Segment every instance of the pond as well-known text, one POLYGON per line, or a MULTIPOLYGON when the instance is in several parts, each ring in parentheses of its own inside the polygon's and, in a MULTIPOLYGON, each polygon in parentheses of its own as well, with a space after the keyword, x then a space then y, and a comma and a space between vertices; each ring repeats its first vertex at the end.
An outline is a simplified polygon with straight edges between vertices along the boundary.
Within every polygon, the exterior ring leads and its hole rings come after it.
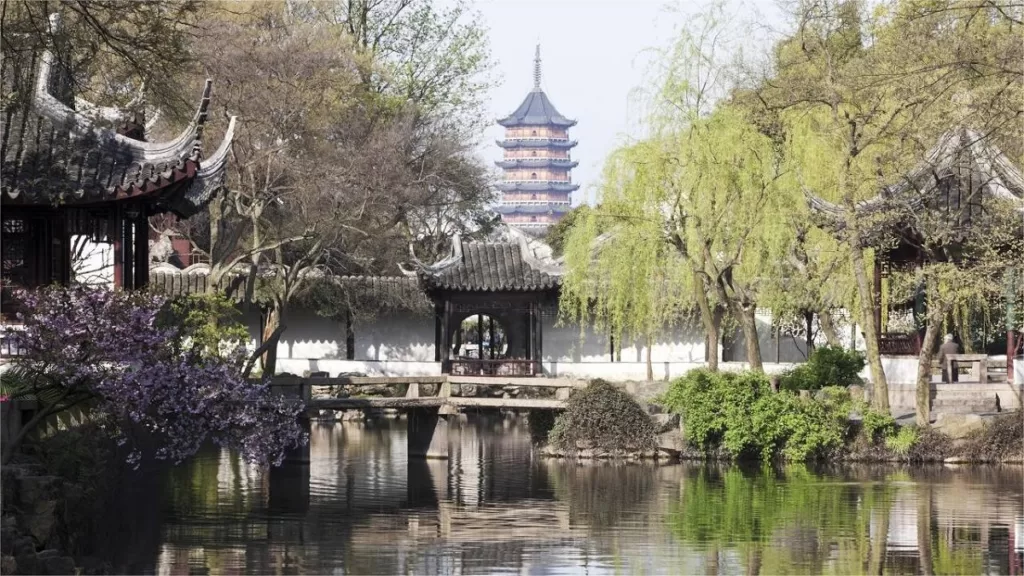
POLYGON ((870 466, 762 468, 691 464, 661 465, 581 465, 538 458, 532 452, 525 420, 478 416, 454 428, 451 458, 447 461, 407 460, 405 422, 389 420, 312 425, 310 465, 287 465, 264 473, 225 451, 209 450, 184 465, 154 474, 123 491, 106 524, 102 554, 124 573, 201 574, 279 573, 284 574, 657 573, 1024 574, 1024 473, 1020 467, 886 467, 870 466))

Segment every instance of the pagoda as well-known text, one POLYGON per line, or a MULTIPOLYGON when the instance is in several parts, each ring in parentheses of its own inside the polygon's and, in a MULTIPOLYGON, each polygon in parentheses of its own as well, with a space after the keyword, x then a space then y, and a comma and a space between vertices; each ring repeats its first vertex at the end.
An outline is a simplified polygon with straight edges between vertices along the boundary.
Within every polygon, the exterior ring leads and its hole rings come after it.
POLYGON ((547 228, 558 221, 570 209, 571 193, 580 187, 571 181, 570 170, 579 164, 570 158, 569 151, 578 143, 568 138, 568 129, 576 124, 576 120, 570 120, 559 113, 541 87, 541 66, 539 44, 536 50, 533 89, 514 112, 497 123, 506 129, 504 139, 496 142, 504 150, 503 159, 495 164, 504 170, 504 179, 497 185, 503 197, 497 209, 504 222, 533 234, 543 234, 547 228))

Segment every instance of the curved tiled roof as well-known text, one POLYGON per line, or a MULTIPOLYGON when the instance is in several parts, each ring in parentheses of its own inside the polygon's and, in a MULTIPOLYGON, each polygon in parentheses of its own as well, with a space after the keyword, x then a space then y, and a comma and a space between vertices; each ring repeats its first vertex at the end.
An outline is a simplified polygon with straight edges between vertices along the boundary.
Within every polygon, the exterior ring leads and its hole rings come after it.
POLYGON ((562 267, 550 257, 550 248, 514 229, 507 229, 508 237, 496 241, 480 242, 463 242, 460 236, 454 237, 452 255, 438 263, 427 266, 420 264, 417 273, 427 288, 462 291, 534 291, 555 289, 561 285, 562 267))
MULTIPOLYGON (((222 145, 208 158, 202 158, 202 141, 213 81, 207 80, 197 110, 188 126, 175 138, 166 142, 144 142, 96 125, 93 119, 58 100, 50 91, 53 80, 54 54, 46 49, 41 55, 32 96, 26 103, 11 110, 3 125, 0 197, 4 204, 38 205, 89 204, 146 195, 156 197, 155 208, 187 216, 198 210, 223 183, 223 171, 234 126, 233 119, 222 145), (167 190, 174 193, 161 197, 167 190)), ((114 115, 112 109, 93 105, 78 99, 77 106, 108 119, 114 115)), ((51 16, 51 27, 59 27, 59 19, 51 16)))
MULTIPOLYGON (((388 298, 392 301, 404 303, 408 309, 422 309, 430 305, 416 277, 400 276, 327 276, 320 274, 318 278, 336 283, 349 293, 362 297, 373 297, 388 298)), ((209 288, 210 265, 206 264, 196 264, 182 269, 166 263, 161 263, 153 266, 150 270, 148 289, 172 297, 206 293, 209 288)), ((248 269, 241 266, 229 274, 223 286, 223 291, 228 298, 236 302, 244 301, 248 269)))
POLYGON ((559 113, 544 92, 538 88, 534 88, 527 96, 517 109, 507 117, 498 120, 498 124, 505 127, 530 126, 551 126, 568 128, 575 125, 577 121, 568 119, 559 113))

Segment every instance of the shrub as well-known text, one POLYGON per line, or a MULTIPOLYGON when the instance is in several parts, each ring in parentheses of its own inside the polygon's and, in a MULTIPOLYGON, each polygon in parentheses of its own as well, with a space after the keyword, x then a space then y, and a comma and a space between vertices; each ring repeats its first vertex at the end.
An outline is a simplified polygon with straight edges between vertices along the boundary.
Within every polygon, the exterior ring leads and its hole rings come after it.
POLYGON ((885 440, 885 446, 897 456, 903 459, 907 459, 918 438, 918 431, 915 427, 905 426, 900 428, 897 432, 888 436, 885 440))
POLYGON ((895 421, 891 415, 887 413, 879 412, 869 408, 862 409, 862 428, 866 438, 873 443, 881 441, 895 434, 897 428, 895 421))
POLYGON ((965 458, 977 461, 999 461, 1009 459, 1019 459, 1024 458, 1024 422, 1020 411, 1015 411, 995 418, 984 427, 969 434, 964 440, 962 447, 962 453, 965 458))
POLYGON ((528 423, 531 439, 534 444, 539 444, 548 438, 556 419, 554 412, 549 410, 534 410, 529 413, 528 418, 528 423))
POLYGON ((817 399, 803 398, 786 392, 773 393, 766 375, 756 372, 716 373, 701 369, 690 372, 672 383, 668 391, 659 401, 668 409, 681 414, 686 441, 706 450, 722 445, 734 458, 756 457, 767 460, 780 455, 789 460, 799 461, 819 458, 842 446, 848 430, 848 418, 852 404, 847 392, 840 388, 827 388, 817 399))
POLYGON ((825 346, 814 349, 807 362, 784 373, 780 379, 781 387, 789 391, 806 390, 817 390, 827 386, 839 386, 844 387, 862 383, 859 374, 866 364, 864 355, 858 351, 848 350, 838 346, 825 346))
POLYGON ((585 388, 574 393, 568 400, 565 412, 557 417, 549 435, 549 441, 553 446, 570 453, 582 448, 612 454, 627 452, 648 451, 655 449, 655 427, 649 416, 636 400, 623 390, 605 381, 595 379, 585 388))

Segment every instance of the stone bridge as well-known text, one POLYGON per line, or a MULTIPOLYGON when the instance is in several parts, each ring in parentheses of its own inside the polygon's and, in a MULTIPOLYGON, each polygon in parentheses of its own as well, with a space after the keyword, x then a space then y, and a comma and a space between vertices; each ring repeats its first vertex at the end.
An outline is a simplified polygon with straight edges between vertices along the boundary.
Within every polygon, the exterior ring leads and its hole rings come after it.
MULTIPOLYGON (((370 410, 393 409, 405 414, 408 428, 408 453, 409 457, 447 458, 449 453, 449 419, 467 409, 481 410, 496 409, 523 411, 546 410, 562 410, 572 390, 587 386, 587 381, 565 378, 555 378, 443 375, 412 377, 313 377, 277 376, 271 382, 272 391, 293 398, 300 398, 308 405, 303 424, 308 426, 310 416, 318 414, 320 410, 370 410), (554 398, 469 397, 452 395, 452 384, 473 386, 477 389, 494 387, 526 389, 554 389, 554 398), (371 386, 405 386, 405 395, 400 397, 313 397, 313 388, 342 386, 366 387, 371 386), (428 395, 422 393, 427 385, 436 392, 428 395)), ((309 461, 308 445, 289 456, 289 460, 309 461)))

